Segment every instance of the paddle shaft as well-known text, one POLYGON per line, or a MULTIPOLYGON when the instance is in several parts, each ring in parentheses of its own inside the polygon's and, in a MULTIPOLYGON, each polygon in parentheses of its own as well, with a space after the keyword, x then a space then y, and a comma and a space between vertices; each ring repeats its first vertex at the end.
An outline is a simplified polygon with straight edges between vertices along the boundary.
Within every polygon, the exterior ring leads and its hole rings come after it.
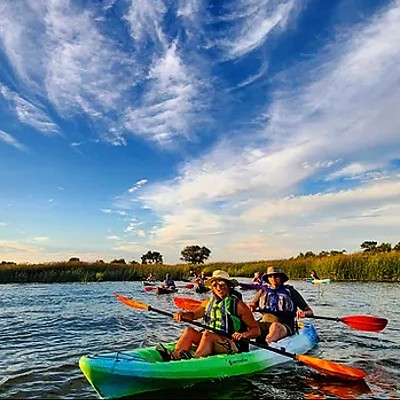
POLYGON ((313 315, 315 316, 309 316, 308 318, 318 319, 325 320, 329 320, 338 322, 341 321, 341 318, 337 317, 331 317, 321 316, 317 316, 313 315))

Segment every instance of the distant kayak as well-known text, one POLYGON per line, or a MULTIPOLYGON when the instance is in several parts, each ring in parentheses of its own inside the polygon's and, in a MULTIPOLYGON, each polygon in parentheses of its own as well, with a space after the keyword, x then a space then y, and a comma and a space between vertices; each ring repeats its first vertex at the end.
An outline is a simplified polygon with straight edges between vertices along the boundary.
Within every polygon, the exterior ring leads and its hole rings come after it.
POLYGON ((177 289, 167 288, 160 286, 156 288, 156 293, 157 295, 166 294, 176 293, 179 290, 177 289))
MULTIPOLYGON (((264 349, 252 349, 248 352, 233 354, 223 354, 201 358, 164 362, 154 346, 152 347, 137 348, 131 351, 82 356, 79 361, 79 366, 87 379, 100 397, 104 399, 112 399, 129 396, 141 393, 159 390, 167 390, 170 394, 171 388, 191 386, 196 383, 255 373, 274 366, 288 362, 289 358, 264 349)), ((271 346, 285 349, 286 351, 304 354, 313 348, 318 342, 317 334, 312 324, 306 323, 298 334, 285 338, 271 346)), ((174 343, 164 344, 171 351, 174 347, 174 343)))
POLYGON ((143 285, 146 286, 154 286, 158 283, 155 281, 142 281, 143 285))
POLYGON ((258 290, 266 287, 267 286, 262 284, 256 283, 239 283, 240 288, 243 290, 258 290))
POLYGON ((211 289, 209 287, 205 286, 196 286, 195 290, 197 294, 198 293, 205 293, 210 291, 211 289))
POLYGON ((308 278, 306 279, 307 283, 316 284, 330 284, 330 280, 329 278, 323 279, 316 279, 308 278))

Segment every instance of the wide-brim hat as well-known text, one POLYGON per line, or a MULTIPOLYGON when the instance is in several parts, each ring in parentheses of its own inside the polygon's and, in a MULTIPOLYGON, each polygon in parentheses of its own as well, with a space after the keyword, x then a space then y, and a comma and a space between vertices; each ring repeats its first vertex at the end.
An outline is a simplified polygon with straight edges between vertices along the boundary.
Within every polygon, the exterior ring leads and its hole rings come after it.
POLYGON ((205 281, 205 286, 210 287, 212 287, 212 282, 215 280, 223 280, 233 287, 238 286, 238 281, 235 279, 230 277, 228 273, 226 271, 220 270, 215 270, 212 275, 213 276, 205 281))
POLYGON ((267 281, 269 275, 280 275, 283 283, 289 280, 288 276, 278 267, 270 266, 272 267, 268 267, 267 271, 263 278, 264 281, 267 281))

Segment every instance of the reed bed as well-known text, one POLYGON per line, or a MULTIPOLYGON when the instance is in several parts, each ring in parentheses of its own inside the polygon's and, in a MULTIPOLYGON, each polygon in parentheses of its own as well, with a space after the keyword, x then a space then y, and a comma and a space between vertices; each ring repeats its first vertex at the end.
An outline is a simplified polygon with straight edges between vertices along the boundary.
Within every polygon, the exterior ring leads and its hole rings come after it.
POLYGON ((400 252, 392 252, 371 254, 357 253, 346 255, 342 254, 333 256, 285 259, 234 263, 225 262, 215 263, 207 263, 203 265, 183 264, 170 265, 164 264, 148 264, 98 263, 92 263, 77 261, 47 263, 43 264, 0 264, 0 283, 23 283, 40 282, 44 283, 65 282, 120 281, 134 281, 145 280, 150 272, 160 281, 165 279, 166 272, 170 272, 174 280, 186 280, 190 279, 189 271, 193 270, 197 273, 204 271, 206 275, 211 275, 214 270, 219 269, 227 271, 231 276, 242 277, 252 277, 256 271, 265 272, 269 266, 280 266, 292 280, 300 280, 309 276, 311 270, 315 269, 321 278, 329 278, 333 281, 389 281, 400 282, 400 252))

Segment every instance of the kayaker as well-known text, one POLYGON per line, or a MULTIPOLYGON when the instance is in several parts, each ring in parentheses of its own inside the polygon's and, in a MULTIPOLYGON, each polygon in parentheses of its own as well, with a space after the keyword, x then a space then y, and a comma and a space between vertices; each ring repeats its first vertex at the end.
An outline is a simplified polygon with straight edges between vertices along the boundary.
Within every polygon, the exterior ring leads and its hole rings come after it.
POLYGON ((205 286, 205 283, 206 279, 204 271, 203 271, 197 276, 196 277, 194 281, 196 285, 200 287, 205 286))
POLYGON ((156 280, 157 279, 153 276, 151 272, 150 271, 149 275, 146 280, 148 282, 155 282, 156 280))
POLYGON ((314 279, 319 280, 320 280, 320 278, 317 274, 315 270, 313 269, 310 274, 310 276, 314 281, 314 279))
POLYGON ((261 284, 262 284, 262 277, 261 272, 255 272, 254 275, 254 279, 253 277, 252 283, 261 284))
POLYGON ((312 310, 297 290, 292 286, 283 284, 289 280, 288 276, 277 267, 269 267, 265 275, 268 285, 264 288, 258 291, 249 305, 250 309, 254 312, 256 310, 262 314, 261 321, 258 322, 262 333, 256 340, 260 342, 266 341, 268 343, 274 342, 284 337, 292 335, 296 332, 296 318, 310 317, 314 315, 312 310))
POLYGON ((174 314, 174 319, 180 322, 184 320, 196 320, 203 317, 205 325, 217 329, 230 335, 231 337, 218 334, 210 330, 205 330, 200 332, 191 327, 186 327, 183 333, 179 339, 172 354, 168 353, 164 346, 158 344, 157 348, 165 360, 169 358, 174 360, 191 358, 191 352, 192 346, 197 347, 193 357, 197 358, 204 357, 214 354, 235 353, 244 351, 248 351, 248 343, 240 342, 241 339, 248 339, 255 338, 260 335, 261 331, 249 307, 238 297, 234 293, 234 287, 238 285, 237 281, 231 278, 227 272, 220 270, 213 271, 212 277, 205 281, 205 286, 212 288, 212 295, 203 301, 196 310, 185 312, 181 311, 174 314))
POLYGON ((176 288, 175 282, 173 280, 170 273, 167 273, 166 275, 166 279, 164 281, 161 286, 164 288, 173 289, 175 290, 176 288))

